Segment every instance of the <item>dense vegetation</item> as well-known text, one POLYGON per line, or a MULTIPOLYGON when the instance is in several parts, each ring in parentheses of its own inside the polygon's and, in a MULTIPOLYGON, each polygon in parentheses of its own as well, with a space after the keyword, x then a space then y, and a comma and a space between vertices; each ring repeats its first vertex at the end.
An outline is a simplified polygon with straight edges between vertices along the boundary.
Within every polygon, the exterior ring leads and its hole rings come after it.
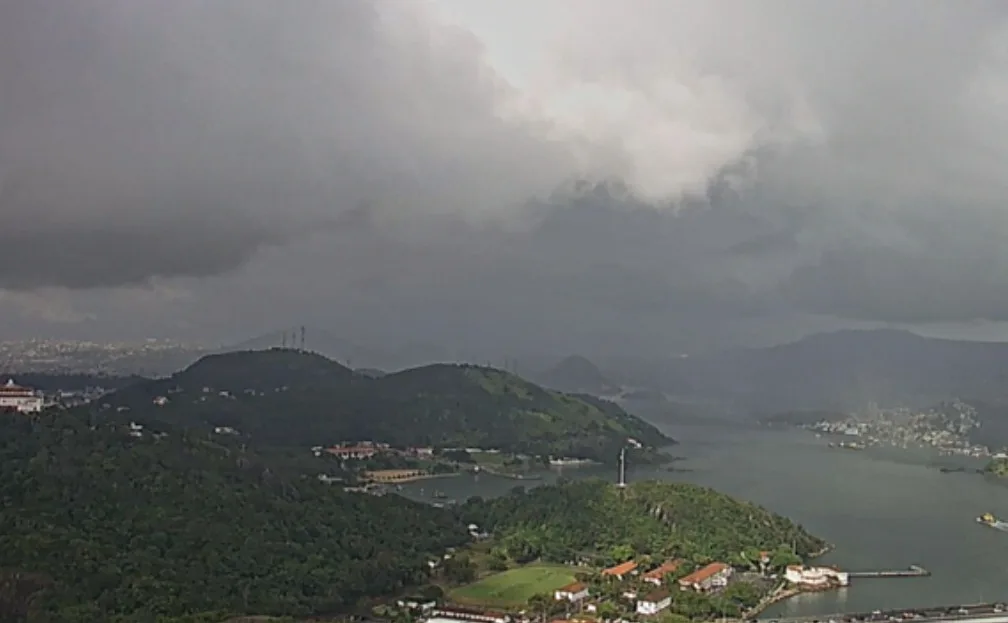
POLYGON ((999 477, 1008 477, 1008 460, 1004 459, 993 459, 985 466, 984 471, 999 477))
POLYGON ((682 483, 640 482, 623 489, 601 481, 582 481, 538 488, 525 492, 517 488, 511 495, 492 500, 472 500, 460 509, 466 519, 494 532, 498 554, 518 562, 540 559, 550 562, 563 562, 586 558, 597 564, 613 564, 641 555, 660 560, 677 557, 700 563, 718 560, 744 566, 757 559, 760 551, 781 552, 790 561, 795 556, 803 558, 823 549, 824 543, 787 519, 756 505, 740 501, 707 488, 682 483))
POLYGON ((536 455, 575 456, 612 461, 629 436, 651 447, 672 443, 655 428, 610 402, 549 391, 503 371, 478 366, 437 364, 376 377, 356 373, 324 357, 290 350, 275 349, 209 356, 171 377, 127 387, 86 408, 92 420, 110 417, 137 422, 160 430, 175 427, 205 429, 215 426, 231 426, 259 444, 305 447, 357 440, 381 441, 397 446, 483 447, 536 455), (159 396, 168 401, 161 406, 154 403, 159 396))
POLYGON ((0 413, 0 621, 62 622, 196 620, 195 613, 218 612, 207 620, 221 621, 228 614, 322 614, 345 610, 364 597, 386 594, 425 581, 430 558, 469 540, 465 528, 451 514, 399 498, 349 494, 311 478, 291 478, 242 447, 186 433, 136 438, 109 426, 92 427, 71 415, 50 413, 37 418, 0 413))

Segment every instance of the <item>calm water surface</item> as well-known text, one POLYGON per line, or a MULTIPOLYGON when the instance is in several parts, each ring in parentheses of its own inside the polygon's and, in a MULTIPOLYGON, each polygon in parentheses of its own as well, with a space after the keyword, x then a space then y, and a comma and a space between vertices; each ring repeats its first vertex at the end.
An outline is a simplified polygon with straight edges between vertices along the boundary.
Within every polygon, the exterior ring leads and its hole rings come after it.
MULTIPOLYGON (((686 458, 675 466, 693 471, 629 470, 628 481, 654 478, 698 483, 761 504, 802 524, 809 530, 836 545, 836 550, 821 560, 848 570, 899 569, 917 563, 932 571, 931 578, 858 579, 843 591, 802 596, 776 605, 763 616, 793 616, 919 606, 1008 601, 1008 535, 977 525, 973 518, 986 511, 1008 518, 1008 485, 974 474, 943 474, 934 468, 935 463, 980 466, 978 460, 941 458, 924 451, 890 450, 853 451, 828 448, 825 440, 800 431, 774 431, 694 426, 669 426, 666 431, 682 443, 671 451, 686 458)), ((460 501, 472 495, 499 496, 521 482, 503 478, 469 475, 410 484, 404 494, 428 499, 435 488, 460 501)), ((566 469, 565 476, 615 476, 614 470, 597 468, 566 469)), ((553 482, 559 472, 547 472, 542 482, 553 482)))

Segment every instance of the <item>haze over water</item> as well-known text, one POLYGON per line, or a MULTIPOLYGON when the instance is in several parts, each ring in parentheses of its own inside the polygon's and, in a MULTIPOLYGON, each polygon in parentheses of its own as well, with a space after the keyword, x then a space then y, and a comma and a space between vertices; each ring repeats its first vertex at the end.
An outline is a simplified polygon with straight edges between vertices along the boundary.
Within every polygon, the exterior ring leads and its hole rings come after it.
MULTIPOLYGON (((665 431, 682 442, 671 451, 686 459, 675 466, 693 471, 668 472, 662 469, 629 470, 628 481, 654 478, 698 483, 758 503, 803 524, 810 531, 836 545, 836 550, 820 560, 848 570, 901 569, 916 563, 932 571, 931 578, 855 579, 847 590, 802 596, 771 607, 762 617, 811 615, 906 607, 1008 601, 1008 534, 978 526, 973 519, 984 511, 1008 517, 1008 486, 975 474, 943 474, 927 464, 940 461, 935 455, 920 451, 850 451, 827 448, 826 441, 801 431, 773 431, 706 426, 665 426, 665 431)), ((472 495, 501 495, 521 482, 484 475, 413 483, 404 491, 408 496, 437 489, 460 501, 472 495)), ((615 469, 566 469, 568 477, 615 475, 615 469)), ((543 482, 555 480, 555 472, 547 475, 543 482)))

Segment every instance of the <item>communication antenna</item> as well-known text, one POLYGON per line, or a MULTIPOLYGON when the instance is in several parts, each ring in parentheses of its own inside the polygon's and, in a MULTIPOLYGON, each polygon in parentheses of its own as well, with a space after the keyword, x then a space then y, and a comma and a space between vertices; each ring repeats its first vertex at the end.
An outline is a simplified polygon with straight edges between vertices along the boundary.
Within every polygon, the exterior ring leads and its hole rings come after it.
POLYGON ((305 326, 302 325, 300 328, 300 348, 303 352, 305 349, 305 335, 306 331, 305 326))
POLYGON ((285 329, 282 333, 281 348, 285 349, 287 344, 287 333, 285 329))
POLYGON ((618 487, 622 488, 626 488, 625 475, 625 447, 621 449, 619 460, 619 478, 618 487))

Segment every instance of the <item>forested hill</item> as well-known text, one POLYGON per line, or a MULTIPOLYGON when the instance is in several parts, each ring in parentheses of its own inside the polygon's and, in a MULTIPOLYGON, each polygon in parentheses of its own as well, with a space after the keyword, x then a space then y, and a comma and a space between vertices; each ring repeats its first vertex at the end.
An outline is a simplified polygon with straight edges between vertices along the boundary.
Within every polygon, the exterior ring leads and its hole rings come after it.
POLYGON ((280 349, 209 356, 169 378, 138 384, 113 393, 85 409, 93 422, 106 418, 129 420, 157 429, 193 428, 205 431, 217 426, 231 426, 256 443, 304 447, 359 440, 370 440, 402 446, 484 447, 538 455, 569 456, 612 460, 629 437, 655 448, 672 442, 654 427, 611 403, 546 390, 505 371, 469 365, 435 364, 378 377, 360 374, 318 355, 280 349))
POLYGON ((94 428, 66 413, 50 412, 34 418, 0 413, 0 621, 45 621, 51 623, 224 620, 228 614, 324 614, 344 611, 362 597, 384 595, 425 581, 429 560, 469 540, 464 524, 444 511, 393 496, 379 497, 347 493, 311 478, 285 478, 239 444, 188 434, 133 438, 122 428, 100 425, 94 428), (216 612, 209 618, 157 618, 216 612))
POLYGON ((715 560, 744 566, 759 559, 759 551, 771 551, 796 562, 822 550, 826 544, 786 518, 753 504, 740 501, 711 489, 690 484, 650 481, 635 483, 624 489, 603 481, 580 481, 522 491, 492 500, 472 500, 461 508, 464 518, 494 532, 500 545, 510 557, 520 561, 542 558, 553 561, 567 561, 584 554, 597 556, 596 563, 607 565, 643 555, 658 560, 679 557, 703 564, 715 560))

